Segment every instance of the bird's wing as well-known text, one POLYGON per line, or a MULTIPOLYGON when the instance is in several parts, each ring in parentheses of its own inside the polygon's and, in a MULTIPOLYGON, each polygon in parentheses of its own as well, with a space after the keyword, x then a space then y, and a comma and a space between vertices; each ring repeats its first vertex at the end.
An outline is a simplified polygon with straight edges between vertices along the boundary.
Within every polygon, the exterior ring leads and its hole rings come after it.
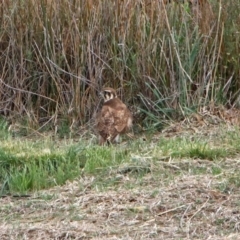
POLYGON ((111 127, 114 123, 113 110, 111 107, 107 106, 103 106, 101 110, 98 114, 96 119, 97 123, 96 123, 98 131, 104 131, 105 128, 106 130, 111 127))
POLYGON ((127 108, 125 104, 121 104, 115 109, 114 114, 114 118, 115 128, 119 133, 123 132, 129 128, 130 127, 132 127, 129 125, 132 125, 132 120, 131 113, 127 108))
POLYGON ((101 110, 98 114, 96 120, 97 120, 96 124, 98 132, 100 132, 100 134, 115 135, 116 133, 120 133, 124 132, 130 128, 132 124, 132 115, 124 103, 123 103, 118 99, 116 98, 111 101, 103 106, 101 110))

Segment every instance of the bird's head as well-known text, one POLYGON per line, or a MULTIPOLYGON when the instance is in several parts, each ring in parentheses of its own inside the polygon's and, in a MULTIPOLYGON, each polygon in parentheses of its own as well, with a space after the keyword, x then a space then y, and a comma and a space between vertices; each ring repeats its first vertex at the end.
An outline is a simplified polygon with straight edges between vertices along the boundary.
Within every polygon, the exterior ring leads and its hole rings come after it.
POLYGON ((117 98, 117 94, 115 90, 113 88, 107 87, 103 89, 101 93, 102 97, 103 95, 104 101, 105 102, 106 102, 114 98, 117 98))

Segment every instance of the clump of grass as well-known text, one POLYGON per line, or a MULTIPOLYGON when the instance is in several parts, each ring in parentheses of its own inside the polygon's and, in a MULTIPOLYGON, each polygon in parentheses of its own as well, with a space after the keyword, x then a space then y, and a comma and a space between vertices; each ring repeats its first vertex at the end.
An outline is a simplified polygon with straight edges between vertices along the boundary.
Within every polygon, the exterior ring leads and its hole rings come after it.
POLYGON ((233 140, 239 131, 236 130, 235 134, 218 131, 218 136, 207 140, 204 136, 204 138, 190 135, 185 136, 181 136, 168 139, 164 138, 160 138, 157 144, 157 146, 154 150, 153 155, 154 155, 160 158, 163 156, 169 156, 175 158, 182 158, 201 159, 214 160, 223 159, 227 157, 234 157, 239 151, 239 140, 233 140), (222 139, 221 144, 219 144, 219 139, 222 139))
POLYGON ((8 124, 6 120, 2 118, 0 118, 0 139, 6 140, 10 138, 11 136, 11 134, 8 129, 9 128, 8 124))
POLYGON ((4 147, 0 149, 0 169, 1 182, 5 183, 1 187, 1 193, 9 192, 13 193, 17 192, 21 193, 33 190, 37 190, 57 185, 61 185, 67 181, 65 180, 71 180, 79 176, 81 172, 81 167, 84 162, 80 155, 82 148, 65 147, 62 151, 55 148, 48 148, 44 142, 39 142, 36 144, 26 141, 22 143, 12 140, 11 144, 6 144, 4 147))
POLYGON ((85 156, 87 160, 84 169, 87 173, 95 173, 95 174, 100 171, 107 169, 108 170, 117 166, 121 165, 121 163, 129 161, 129 154, 127 149, 119 149, 115 146, 111 146, 111 147, 107 146, 103 147, 97 146, 96 147, 92 146, 87 149, 85 149, 85 156))
POLYGON ((190 142, 185 146, 184 146, 182 150, 178 151, 174 151, 172 154, 173 157, 187 158, 200 159, 214 160, 226 157, 228 154, 226 150, 222 148, 210 148, 212 147, 208 146, 208 143, 190 143, 190 142))

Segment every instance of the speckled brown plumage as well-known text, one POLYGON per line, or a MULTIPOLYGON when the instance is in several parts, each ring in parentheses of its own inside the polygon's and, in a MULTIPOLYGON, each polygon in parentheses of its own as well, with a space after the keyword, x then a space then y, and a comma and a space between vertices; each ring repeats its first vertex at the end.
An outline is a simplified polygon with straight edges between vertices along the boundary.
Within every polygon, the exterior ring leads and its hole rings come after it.
POLYGON ((111 143, 115 141, 115 143, 118 139, 119 134, 122 134, 126 132, 131 128, 132 124, 132 115, 125 104, 118 98, 115 90, 111 88, 104 88, 103 91, 104 101, 105 101, 103 105, 101 110, 99 112, 96 117, 96 129, 99 135, 99 142, 102 146, 105 142, 111 143))

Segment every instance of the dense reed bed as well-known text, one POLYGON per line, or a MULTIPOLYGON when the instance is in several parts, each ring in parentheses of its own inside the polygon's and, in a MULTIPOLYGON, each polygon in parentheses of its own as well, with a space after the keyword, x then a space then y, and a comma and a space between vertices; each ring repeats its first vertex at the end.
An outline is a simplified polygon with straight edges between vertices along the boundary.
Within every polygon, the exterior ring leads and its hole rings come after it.
POLYGON ((217 0, 193 1, 178 3, 174 1, 165 5, 161 0, 148 1, 144 0, 129 1, 125 0, 82 1, 70 0, 25 0, 21 1, 5 0, 0 2, 0 70, 0 107, 1 113, 13 122, 23 119, 30 128, 37 128, 43 125, 55 126, 64 121, 68 125, 83 125, 89 122, 97 109, 99 104, 98 91, 104 86, 110 86, 118 89, 119 95, 127 104, 139 109, 141 114, 134 118, 140 123, 147 124, 160 121, 162 117, 173 118, 177 116, 186 114, 190 111, 197 111, 211 102, 228 106, 238 106, 240 101, 238 97, 240 84, 240 38, 240 3, 236 0, 217 0))

